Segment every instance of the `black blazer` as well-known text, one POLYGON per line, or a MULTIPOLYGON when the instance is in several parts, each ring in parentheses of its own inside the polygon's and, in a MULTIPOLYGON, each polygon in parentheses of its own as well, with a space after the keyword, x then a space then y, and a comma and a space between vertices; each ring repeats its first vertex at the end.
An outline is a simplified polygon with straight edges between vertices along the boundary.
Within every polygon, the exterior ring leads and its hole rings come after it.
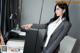
MULTIPOLYGON (((62 22, 52 34, 47 46, 43 51, 43 53, 53 53, 56 48, 60 43, 60 42, 67 34, 71 26, 71 23, 65 19, 62 21, 62 22)), ((47 27, 50 22, 51 24, 52 20, 52 18, 48 23, 44 24, 33 24, 32 28, 45 29, 49 28, 47 27)), ((46 37, 45 39, 44 37, 43 45, 45 43, 46 37)), ((45 38, 47 35, 47 32, 46 35, 45 38)))

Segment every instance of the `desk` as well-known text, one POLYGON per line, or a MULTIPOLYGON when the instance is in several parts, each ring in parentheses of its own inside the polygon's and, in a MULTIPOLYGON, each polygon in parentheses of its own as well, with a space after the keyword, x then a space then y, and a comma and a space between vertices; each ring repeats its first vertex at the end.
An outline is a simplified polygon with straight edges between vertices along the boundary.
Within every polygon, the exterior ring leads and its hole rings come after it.
MULTIPOLYGON (((9 40, 6 45, 3 46, 7 47, 7 51, 2 50, 2 53, 23 53, 24 44, 24 40, 9 40)), ((4 48, 3 47, 3 49, 4 49, 4 48)))

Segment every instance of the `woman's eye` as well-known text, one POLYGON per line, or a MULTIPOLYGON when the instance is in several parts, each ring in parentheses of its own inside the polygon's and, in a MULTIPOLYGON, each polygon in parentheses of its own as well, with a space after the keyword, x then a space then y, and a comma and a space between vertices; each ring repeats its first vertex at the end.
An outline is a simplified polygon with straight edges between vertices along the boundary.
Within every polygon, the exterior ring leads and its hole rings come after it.
POLYGON ((58 10, 59 10, 59 8, 55 9, 58 10))

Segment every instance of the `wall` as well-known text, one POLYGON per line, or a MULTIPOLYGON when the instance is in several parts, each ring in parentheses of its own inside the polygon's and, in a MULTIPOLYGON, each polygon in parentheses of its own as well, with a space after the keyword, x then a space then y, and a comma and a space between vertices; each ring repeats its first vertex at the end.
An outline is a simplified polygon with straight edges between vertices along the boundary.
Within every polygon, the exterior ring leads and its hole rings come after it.
POLYGON ((70 21, 71 19, 72 26, 70 31, 69 34, 70 35, 79 39, 80 39, 80 0, 71 0, 71 3, 69 7, 70 21), (74 2, 74 3, 73 4, 73 2, 74 2), (78 4, 78 2, 79 2, 79 3, 78 4))
POLYGON ((53 0, 44 0, 43 8, 42 13, 42 15, 41 12, 42 4, 43 0, 33 0, 35 1, 31 0, 22 0, 22 9, 21 20, 21 24, 32 23, 39 23, 39 22, 40 16, 41 15, 41 22, 40 23, 45 23, 49 21, 49 19, 53 17, 54 14, 53 13, 55 1, 53 0), (46 22, 44 22, 44 21, 45 21, 46 22))
POLYGON ((33 0, 35 1, 31 0, 22 0, 22 9, 21 20, 21 24, 32 23, 39 23, 40 14, 41 10, 42 0, 33 0))

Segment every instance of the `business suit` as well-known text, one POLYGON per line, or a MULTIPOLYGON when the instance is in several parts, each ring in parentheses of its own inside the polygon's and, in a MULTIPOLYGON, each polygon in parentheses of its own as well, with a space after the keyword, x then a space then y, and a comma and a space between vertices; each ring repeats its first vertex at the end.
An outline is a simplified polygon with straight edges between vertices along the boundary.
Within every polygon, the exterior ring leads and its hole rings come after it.
MULTIPOLYGON (((46 48, 43 48, 43 53, 53 53, 56 48, 59 44, 62 39, 63 39, 65 35, 67 35, 68 32, 71 26, 71 23, 64 18, 64 19, 54 32, 52 34, 50 39, 46 48)), ((47 26, 52 22, 54 21, 52 20, 53 18, 47 23, 45 24, 33 24, 32 28, 45 29, 49 28, 47 26)), ((47 32, 46 35, 43 41, 43 46, 44 44, 47 36, 47 32)))

